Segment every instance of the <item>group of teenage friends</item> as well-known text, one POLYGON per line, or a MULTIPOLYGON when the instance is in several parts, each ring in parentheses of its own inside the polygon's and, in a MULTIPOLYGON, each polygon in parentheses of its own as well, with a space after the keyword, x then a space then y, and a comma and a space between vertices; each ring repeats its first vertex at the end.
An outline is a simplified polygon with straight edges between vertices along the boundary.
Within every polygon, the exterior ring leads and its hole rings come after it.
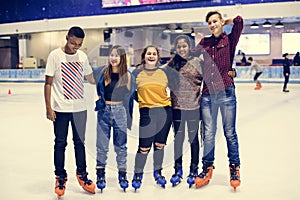
POLYGON ((136 190, 142 186, 144 169, 149 152, 153 149, 153 177, 157 184, 164 188, 167 182, 163 174, 164 149, 171 126, 174 131, 174 173, 170 179, 172 186, 179 184, 183 178, 183 144, 186 133, 190 146, 191 158, 187 182, 190 187, 194 185, 198 188, 208 184, 211 180, 214 168, 215 152, 215 141, 218 113, 221 112, 224 135, 226 139, 228 153, 230 178, 230 184, 235 190, 240 184, 240 167, 239 144, 236 129, 236 100, 234 80, 236 73, 232 66, 236 47, 243 28, 243 20, 241 16, 237 16, 233 19, 223 19, 221 14, 217 11, 210 11, 205 18, 212 36, 205 37, 193 48, 189 37, 185 35, 177 36, 174 43, 175 53, 166 64, 160 65, 160 50, 154 45, 148 45, 141 52, 141 61, 132 72, 128 70, 126 52, 122 46, 116 45, 110 49, 107 65, 92 69, 85 54, 80 50, 84 37, 84 31, 79 27, 72 27, 68 32, 65 46, 54 50, 49 54, 46 69, 44 91, 47 118, 53 122, 55 139, 54 148, 54 162, 56 179, 55 192, 59 198, 64 195, 68 176, 64 166, 69 122, 72 127, 76 166, 76 175, 79 183, 83 189, 90 193, 96 193, 96 187, 102 191, 106 186, 106 180, 105 171, 107 162, 111 132, 113 136, 113 143, 117 163, 119 184, 124 191, 130 186, 127 177, 127 130, 131 128, 134 119, 133 112, 134 101, 138 102, 139 112, 139 137, 131 186, 136 190), (95 85, 98 98, 95 107, 97 113, 96 166, 97 179, 95 183, 89 179, 86 169, 85 140, 85 133, 87 117, 87 110, 84 97, 84 79, 95 85), (203 146, 202 169, 199 169, 199 134, 200 124, 203 124, 203 146), (233 24, 231 33, 227 34, 222 30, 225 24, 233 24))

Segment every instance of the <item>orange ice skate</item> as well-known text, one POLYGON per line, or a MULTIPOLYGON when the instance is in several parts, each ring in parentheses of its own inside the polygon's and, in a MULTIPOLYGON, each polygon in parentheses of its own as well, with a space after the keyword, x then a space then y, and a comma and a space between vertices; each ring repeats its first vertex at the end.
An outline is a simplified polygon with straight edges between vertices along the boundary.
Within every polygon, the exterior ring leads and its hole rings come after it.
POLYGON ((55 190, 56 195, 57 194, 59 200, 63 195, 64 195, 66 186, 67 177, 59 176, 56 177, 55 190))
POLYGON ((77 176, 77 179, 79 183, 85 191, 89 192, 90 193, 95 194, 95 185, 92 181, 87 178, 88 173, 86 172, 83 173, 75 175, 77 176))
POLYGON ((199 188, 206 185, 210 182, 210 180, 212 177, 214 166, 207 166, 204 164, 202 168, 203 170, 195 179, 195 187, 198 188, 199 188))
POLYGON ((239 172, 240 167, 237 165, 232 164, 229 166, 230 170, 230 184, 234 189, 235 192, 236 190, 236 189, 239 185, 240 187, 240 170, 239 172))

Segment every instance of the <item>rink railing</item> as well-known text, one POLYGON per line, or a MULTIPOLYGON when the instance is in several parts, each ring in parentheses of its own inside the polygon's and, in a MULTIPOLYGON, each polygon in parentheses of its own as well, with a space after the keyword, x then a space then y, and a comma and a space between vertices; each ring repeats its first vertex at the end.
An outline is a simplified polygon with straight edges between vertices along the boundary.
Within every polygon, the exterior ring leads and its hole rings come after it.
MULTIPOLYGON (((45 76, 45 69, 2 69, 0 72, 0 82, 44 82, 45 76)), ((282 71, 282 66, 267 66, 262 68, 263 72, 259 79, 262 82, 278 83, 282 83, 284 79, 282 71)), ((253 78, 255 73, 254 70, 250 76, 249 71, 249 66, 237 66, 236 69, 237 73, 237 77, 235 78, 235 82, 253 82, 253 78)), ((292 65, 291 70, 290 83, 300 83, 300 66, 296 67, 292 65)))

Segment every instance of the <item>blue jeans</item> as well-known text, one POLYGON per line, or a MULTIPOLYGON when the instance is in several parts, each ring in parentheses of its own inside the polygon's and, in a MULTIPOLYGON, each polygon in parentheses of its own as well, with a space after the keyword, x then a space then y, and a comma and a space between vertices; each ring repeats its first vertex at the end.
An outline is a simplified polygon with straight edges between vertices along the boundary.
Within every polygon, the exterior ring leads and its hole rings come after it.
POLYGON ((217 125, 217 118, 219 109, 220 109, 222 118, 223 129, 227 144, 229 163, 232 164, 240 165, 239 150, 238 139, 236 131, 236 103, 235 86, 233 85, 228 88, 217 93, 213 94, 203 94, 201 98, 201 108, 202 116, 204 127, 204 149, 202 161, 208 165, 212 165, 214 161, 215 157, 215 140, 217 125))
POLYGON ((117 104, 115 105, 107 104, 103 110, 98 111, 97 118, 97 139, 96 143, 97 157, 97 168, 105 168, 107 159, 107 155, 109 150, 109 142, 111 135, 111 127, 113 130, 113 141, 114 149, 117 155, 116 159, 119 171, 126 171, 127 165, 126 166, 127 160, 127 120, 126 111, 123 104, 117 104))
POLYGON ((85 142, 85 135, 87 115, 87 111, 81 111, 83 112, 68 113, 56 112, 56 118, 53 123, 54 127, 55 140, 54 151, 54 155, 55 175, 62 176, 67 176, 66 170, 64 169, 65 161, 65 149, 67 145, 67 139, 68 135, 69 123, 71 123, 73 135, 73 140, 75 152, 76 167, 77 173, 81 173, 86 172, 86 158, 84 140, 85 142))

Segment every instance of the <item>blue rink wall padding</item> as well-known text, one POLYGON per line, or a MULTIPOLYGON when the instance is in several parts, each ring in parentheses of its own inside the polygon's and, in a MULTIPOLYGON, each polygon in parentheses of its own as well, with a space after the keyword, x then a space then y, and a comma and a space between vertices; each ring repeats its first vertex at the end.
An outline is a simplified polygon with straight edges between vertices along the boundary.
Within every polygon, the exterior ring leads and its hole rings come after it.
MULTIPOLYGON (((45 78, 45 69, 4 69, 0 71, 0 82, 44 82, 45 78)), ((259 79, 262 82, 277 83, 281 83, 284 81, 283 72, 283 66, 268 66, 266 67, 262 67, 263 72, 259 79)), ((252 71, 251 76, 249 73, 251 69, 247 66, 237 66, 236 69, 237 73, 237 77, 235 78, 235 82, 253 82, 253 78, 256 71, 252 71)), ((300 67, 291 66, 291 70, 290 83, 300 83, 300 67)))
MULTIPOLYGON (((258 79, 261 82, 280 83, 284 82, 283 71, 283 67, 281 66, 265 66, 267 67, 262 67, 263 72, 258 79)), ((250 67, 238 66, 236 68, 237 73, 237 77, 235 78, 235 82, 253 82, 254 74, 255 76, 255 72, 253 69, 251 75, 249 74, 250 72, 250 67)), ((291 83, 300 83, 300 65, 299 67, 291 66, 290 69, 291 73, 289 81, 291 83)))
POLYGON ((7 69, 3 70, 0 70, 0 82, 44 82, 45 78, 45 69, 7 69))

